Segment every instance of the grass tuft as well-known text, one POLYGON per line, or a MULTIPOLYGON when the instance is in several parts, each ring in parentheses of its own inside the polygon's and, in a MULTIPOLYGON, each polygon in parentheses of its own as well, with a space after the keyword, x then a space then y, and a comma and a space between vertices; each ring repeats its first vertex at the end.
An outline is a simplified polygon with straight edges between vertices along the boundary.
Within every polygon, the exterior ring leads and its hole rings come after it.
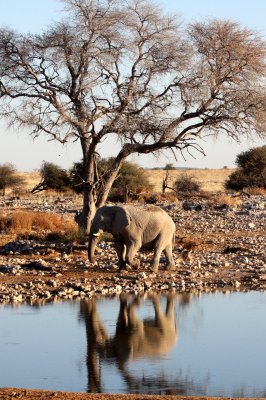
POLYGON ((74 221, 64 218, 64 217, 54 213, 36 212, 20 210, 16 210, 16 211, 8 213, 0 213, 0 229, 6 233, 19 234, 26 234, 50 232, 56 231, 65 232, 74 231, 78 229, 74 221))

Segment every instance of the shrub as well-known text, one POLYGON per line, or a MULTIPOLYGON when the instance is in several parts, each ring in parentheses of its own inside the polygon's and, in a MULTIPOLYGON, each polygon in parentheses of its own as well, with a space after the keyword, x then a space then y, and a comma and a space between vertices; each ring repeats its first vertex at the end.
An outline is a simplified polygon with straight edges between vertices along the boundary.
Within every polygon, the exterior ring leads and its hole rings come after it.
POLYGON ((199 182, 197 182, 193 176, 186 173, 182 173, 177 179, 174 184, 174 190, 175 190, 177 194, 186 195, 197 193, 201 190, 201 186, 199 182))
POLYGON ((45 190, 51 189, 57 192, 64 192, 70 188, 70 178, 67 171, 63 169, 56 164, 47 162, 43 162, 42 166, 40 170, 41 178, 41 182, 39 183, 32 189, 32 193, 36 193, 45 190))
POLYGON ((266 189, 266 144, 264 146, 253 148, 245 152, 239 154, 236 159, 236 163, 239 168, 231 174, 225 184, 226 189, 237 190, 241 190, 252 187, 262 188, 266 189))
POLYGON ((83 192, 84 184, 84 170, 83 163, 82 161, 80 162, 75 162, 69 172, 70 174, 70 183, 72 190, 73 190, 77 193, 81 193, 83 192))
POLYGON ((2 195, 5 196, 6 190, 7 188, 11 188, 18 191, 18 190, 24 183, 24 179, 20 177, 16 174, 16 168, 11 163, 7 163, 5 164, 0 164, 0 190, 2 190, 2 195))
POLYGON ((213 200, 214 204, 218 207, 226 206, 231 207, 236 207, 242 204, 242 200, 238 197, 233 197, 223 194, 225 195, 219 195, 215 196, 213 200))
MULTIPOLYGON (((144 169, 133 163, 125 161, 122 165, 118 176, 114 182, 108 197, 108 200, 116 202, 123 202, 132 199, 138 199, 141 194, 145 192, 149 192, 152 190, 152 186, 149 181, 144 169)), ((78 193, 82 192, 83 188, 83 162, 75 163, 70 171, 72 188, 78 193)), ((115 158, 102 159, 98 163, 98 171, 99 179, 103 181, 115 158)))
POLYGON ((74 221, 63 219, 60 215, 52 213, 39 212, 35 212, 19 210, 8 214, 0 213, 0 228, 5 231, 9 233, 25 233, 49 231, 70 231, 76 229, 76 225, 74 221))

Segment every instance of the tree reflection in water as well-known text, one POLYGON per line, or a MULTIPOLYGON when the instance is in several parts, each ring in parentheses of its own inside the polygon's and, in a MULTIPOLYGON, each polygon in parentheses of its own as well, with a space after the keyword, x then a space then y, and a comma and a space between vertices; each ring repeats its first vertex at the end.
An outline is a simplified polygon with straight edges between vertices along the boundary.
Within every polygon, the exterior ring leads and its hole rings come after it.
MULTIPOLYGON (((80 316, 85 321, 87 341, 88 392, 104 392, 102 380, 101 371, 102 362, 111 362, 117 366, 123 380, 127 384, 127 393, 137 393, 188 394, 196 389, 194 383, 178 376, 174 379, 169 379, 161 373, 159 376, 147 377, 144 375, 140 378, 135 376, 129 370, 128 365, 129 361, 154 357, 160 357, 165 355, 170 352, 177 342, 178 336, 175 314, 175 302, 178 295, 170 294, 167 297, 167 301, 164 313, 161 306, 160 297, 158 294, 153 294, 148 298, 152 301, 154 312, 154 317, 147 319, 140 319, 136 313, 136 306, 140 306, 140 298, 129 295, 122 294, 120 297, 120 306, 114 335, 110 337, 97 312, 97 300, 93 299, 82 300, 80 304, 80 316)), ((185 294, 178 296, 180 307, 184 307, 190 302, 190 298, 185 294)), ((197 391, 200 395, 204 393, 204 389, 197 387, 197 391)))

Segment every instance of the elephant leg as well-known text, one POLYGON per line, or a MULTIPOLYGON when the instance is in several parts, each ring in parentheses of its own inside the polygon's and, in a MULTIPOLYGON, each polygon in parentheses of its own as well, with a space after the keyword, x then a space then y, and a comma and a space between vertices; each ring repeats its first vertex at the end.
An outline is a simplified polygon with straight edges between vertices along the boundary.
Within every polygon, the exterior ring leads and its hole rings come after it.
POLYGON ((140 260, 134 260, 134 258, 137 252, 140 248, 141 246, 137 243, 139 242, 132 242, 127 245, 125 261, 126 260, 127 265, 128 264, 134 268, 138 269, 140 264, 139 261, 140 260))
POLYGON ((167 270, 175 270, 176 268, 176 267, 172 252, 172 243, 169 243, 164 250, 165 255, 166 259, 166 266, 167 270))
POLYGON ((123 294, 120 297, 120 306, 119 313, 117 321, 116 328, 117 333, 120 332, 124 332, 125 330, 128 326, 128 309, 127 296, 123 294))
POLYGON ((174 318, 174 310, 175 300, 175 296, 174 294, 170 294, 167 296, 166 313, 165 311, 166 316, 170 318, 174 318))
POLYGON ((160 327, 161 329, 164 328, 164 323, 165 317, 161 307, 161 302, 160 304, 159 296, 156 294, 155 294, 151 296, 151 299, 153 304, 155 315, 156 326, 160 327))
POLYGON ((117 240, 115 240, 114 243, 115 249, 118 257, 119 269, 126 269, 125 252, 125 245, 121 242, 117 240))
POLYGON ((154 250, 154 254, 153 259, 151 264, 151 268, 153 272, 157 272, 159 267, 160 257, 164 247, 160 240, 155 246, 154 250))
POLYGON ((128 323, 129 329, 133 330, 137 330, 136 329, 141 333, 143 332, 144 326, 143 321, 138 318, 135 312, 135 308, 136 306, 135 302, 132 302, 128 307, 128 323))

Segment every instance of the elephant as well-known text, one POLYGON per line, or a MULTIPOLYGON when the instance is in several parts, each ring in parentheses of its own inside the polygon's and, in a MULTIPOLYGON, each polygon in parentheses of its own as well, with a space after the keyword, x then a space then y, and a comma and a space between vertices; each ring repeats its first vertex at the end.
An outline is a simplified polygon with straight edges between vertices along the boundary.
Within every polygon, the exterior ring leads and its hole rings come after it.
POLYGON ((116 364, 124 380, 130 387, 136 385, 137 381, 130 373, 128 369, 128 362, 134 360, 152 358, 160 358, 170 352, 175 345, 178 339, 178 333, 175 314, 175 295, 170 293, 167 297, 167 301, 165 311, 162 310, 159 294, 153 293, 149 298, 152 302, 154 310, 154 317, 147 319, 142 319, 138 317, 135 310, 140 304, 139 299, 127 294, 120 294, 120 306, 116 324, 116 329, 114 335, 110 336, 104 326, 97 311, 96 299, 89 299, 83 300, 80 304, 80 315, 85 322, 87 335, 88 345, 87 363, 89 374, 88 384, 90 391, 99 392, 103 391, 101 380, 99 372, 101 369, 99 363, 104 362, 111 362, 116 364))
POLYGON ((127 265, 135 268, 139 268, 139 262, 133 259, 139 249, 154 249, 154 255, 151 264, 151 268, 154 272, 158 271, 161 253, 164 252, 166 259, 166 266, 168 270, 175 269, 175 264, 172 253, 175 236, 175 224, 171 217, 162 209, 157 206, 138 207, 130 205, 118 205, 110 206, 106 205, 98 209, 93 220, 89 235, 88 254, 89 262, 95 263, 94 253, 98 238, 103 231, 108 232, 112 234, 114 238, 114 245, 118 258, 119 266, 119 270, 126 269, 127 265))
POLYGON ((129 303, 127 294, 120 297, 120 308, 116 328, 116 333, 112 343, 121 364, 126 363, 129 359, 133 360, 145 357, 161 357, 168 353, 175 344, 177 340, 177 329, 174 308, 175 300, 175 295, 170 293, 167 297, 167 302, 165 312, 162 311, 158 293, 154 293, 149 297, 153 304, 154 312, 154 318, 146 319, 140 319, 137 315, 135 311, 136 306, 140 306, 138 297, 129 303))

